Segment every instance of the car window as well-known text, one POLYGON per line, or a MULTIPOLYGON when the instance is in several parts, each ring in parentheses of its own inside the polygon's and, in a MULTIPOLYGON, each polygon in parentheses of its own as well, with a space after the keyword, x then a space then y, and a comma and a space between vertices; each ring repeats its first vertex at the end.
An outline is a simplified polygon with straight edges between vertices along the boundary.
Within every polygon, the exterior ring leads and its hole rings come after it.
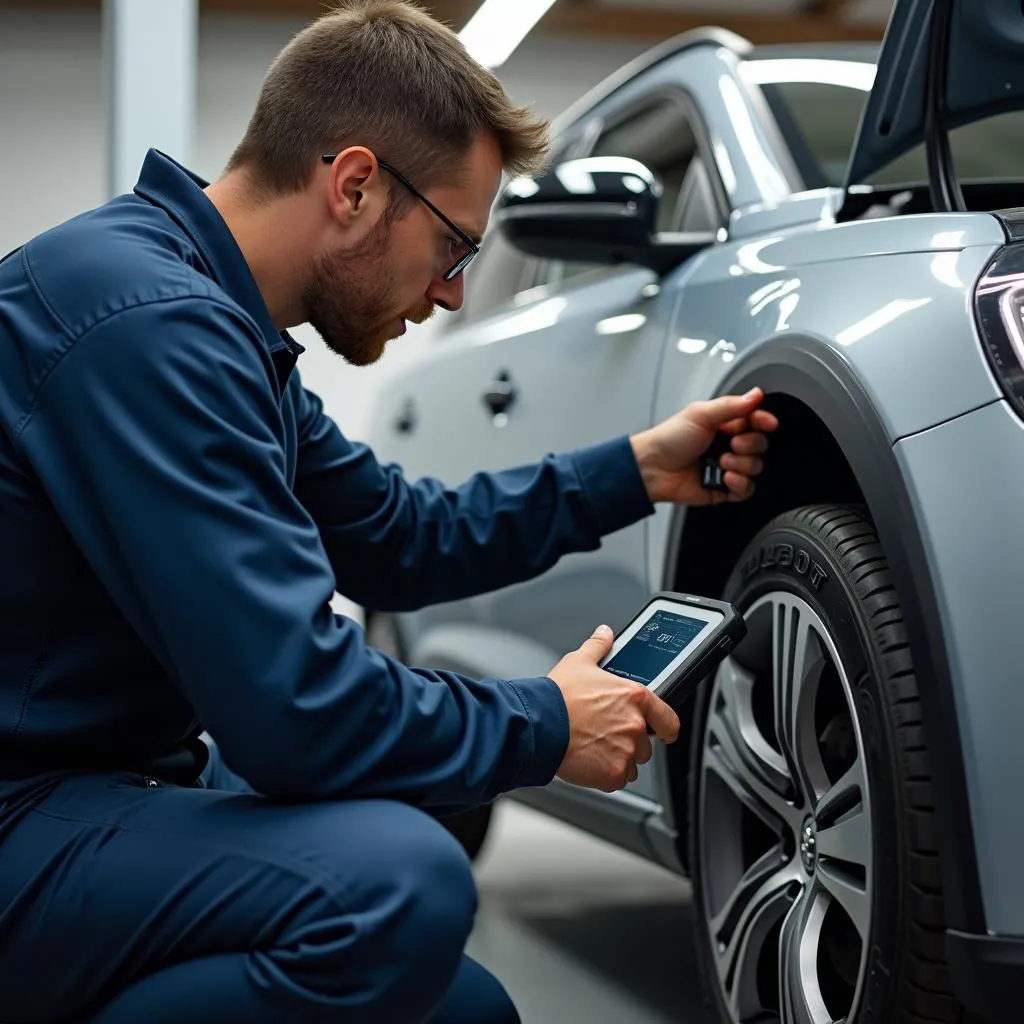
MULTIPOLYGON (((867 88, 801 80, 764 83, 761 88, 808 188, 843 186, 861 115, 868 96, 867 88)), ((950 143, 958 175, 963 179, 1024 178, 1024 148, 1020 143, 1024 129, 1024 113, 1014 112, 995 116, 950 131, 950 143)), ((869 178, 863 183, 882 186, 928 181, 926 149, 919 145, 869 178)))
MULTIPOLYGON (((696 231, 715 230, 721 222, 710 171, 699 154, 695 129, 687 108, 677 95, 660 96, 622 120, 612 123, 599 137, 588 155, 628 157, 640 161, 657 174, 664 186, 657 225, 659 231, 690 230, 696 231)), ((549 261, 540 269, 536 284, 555 286, 596 270, 598 265, 582 262, 549 261)))
POLYGON ((796 81, 767 83, 761 86, 764 95, 807 187, 811 189, 843 185, 857 128, 868 94, 866 90, 827 83, 796 81))
POLYGON ((511 301, 520 290, 527 275, 532 270, 530 258, 513 247, 498 230, 488 231, 479 255, 465 271, 464 305, 456 316, 457 321, 483 316, 511 301))

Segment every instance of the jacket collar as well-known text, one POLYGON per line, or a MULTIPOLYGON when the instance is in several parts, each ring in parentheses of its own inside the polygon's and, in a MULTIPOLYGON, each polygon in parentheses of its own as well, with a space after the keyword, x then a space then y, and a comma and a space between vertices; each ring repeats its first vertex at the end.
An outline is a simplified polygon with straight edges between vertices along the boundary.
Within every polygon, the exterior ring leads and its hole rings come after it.
POLYGON ((209 184, 159 150, 149 149, 134 193, 167 211, 200 252, 213 278, 253 319, 260 328, 274 357, 282 387, 303 347, 286 333, 277 330, 242 252, 219 212, 202 190, 209 184))

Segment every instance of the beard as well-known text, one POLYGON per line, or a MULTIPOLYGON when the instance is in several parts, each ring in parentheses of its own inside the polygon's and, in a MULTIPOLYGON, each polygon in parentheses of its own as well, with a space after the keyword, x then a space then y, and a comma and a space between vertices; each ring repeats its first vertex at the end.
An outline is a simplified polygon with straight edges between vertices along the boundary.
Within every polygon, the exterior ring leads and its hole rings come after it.
POLYGON ((422 323, 433 314, 433 306, 426 302, 402 314, 396 312, 393 291, 398 282, 390 245, 393 218, 386 214, 357 248, 348 250, 337 249, 316 258, 303 298, 307 321, 322 338, 327 347, 354 366, 368 366, 380 359, 388 341, 397 336, 395 321, 400 317, 414 323, 422 323))

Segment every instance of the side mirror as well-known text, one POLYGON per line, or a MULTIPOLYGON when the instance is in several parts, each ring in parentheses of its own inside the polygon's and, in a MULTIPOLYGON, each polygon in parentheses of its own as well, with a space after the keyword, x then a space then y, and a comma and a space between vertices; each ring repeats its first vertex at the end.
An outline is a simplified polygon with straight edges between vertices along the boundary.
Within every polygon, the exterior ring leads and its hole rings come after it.
POLYGON ((631 263, 652 269, 661 275, 675 268, 691 256, 714 243, 717 237, 712 232, 660 233, 655 229, 664 188, 655 174, 642 163, 628 158, 596 157, 567 161, 537 175, 514 179, 505 187, 495 210, 495 223, 510 243, 521 252, 539 258, 599 264, 631 263))

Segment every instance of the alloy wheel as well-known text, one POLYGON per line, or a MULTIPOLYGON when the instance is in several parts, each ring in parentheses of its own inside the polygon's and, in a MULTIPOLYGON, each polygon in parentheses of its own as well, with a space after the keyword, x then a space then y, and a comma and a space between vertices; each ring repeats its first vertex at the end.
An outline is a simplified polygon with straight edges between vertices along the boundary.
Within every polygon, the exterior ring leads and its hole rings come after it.
POLYGON ((739 650, 722 664, 714 681, 701 749, 698 806, 703 918, 722 1002, 734 1024, 779 1020, 787 1024, 831 1024, 855 1019, 863 985, 872 917, 872 814, 864 750, 851 686, 835 643, 821 617, 804 599, 778 590, 760 597, 747 611, 748 636, 739 650))

